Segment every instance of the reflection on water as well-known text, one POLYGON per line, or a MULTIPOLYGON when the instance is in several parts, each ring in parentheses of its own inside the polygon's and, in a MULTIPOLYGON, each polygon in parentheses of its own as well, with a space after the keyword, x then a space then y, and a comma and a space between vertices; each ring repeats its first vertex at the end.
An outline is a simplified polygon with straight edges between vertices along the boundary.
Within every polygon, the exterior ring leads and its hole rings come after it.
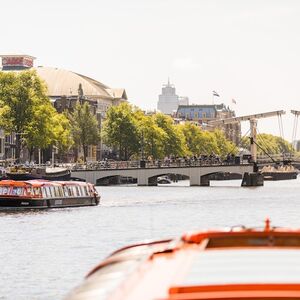
POLYGON ((84 276, 93 266, 115 249, 141 240, 170 237, 181 234, 188 230, 211 227, 230 226, 241 224, 252 226, 261 225, 264 219, 269 215, 274 225, 300 227, 300 180, 265 182, 265 187, 241 188, 239 180, 235 181, 212 182, 213 187, 188 187, 189 181, 155 187, 120 186, 112 187, 98 187, 101 194, 101 204, 96 207, 37 210, 21 212, 0 212, 1 239, 0 256, 1 269, 0 299, 36 300, 63 299, 64 295, 80 282, 84 276))

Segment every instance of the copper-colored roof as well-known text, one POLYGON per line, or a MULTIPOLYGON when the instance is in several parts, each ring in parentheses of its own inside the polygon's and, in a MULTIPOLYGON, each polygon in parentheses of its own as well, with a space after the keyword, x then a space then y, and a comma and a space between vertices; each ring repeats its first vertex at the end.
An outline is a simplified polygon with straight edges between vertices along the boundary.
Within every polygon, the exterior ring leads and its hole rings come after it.
POLYGON ((127 97, 125 89, 111 89, 109 88, 105 90, 114 98, 121 99, 127 99, 127 97))
POLYGON ((105 90, 110 88, 95 80, 85 76, 69 71, 61 69, 48 67, 37 67, 36 70, 38 75, 46 82, 48 89, 48 96, 71 96, 78 95, 79 84, 83 85, 82 86, 83 94, 86 96, 93 96, 95 97, 113 99, 113 97, 105 90))

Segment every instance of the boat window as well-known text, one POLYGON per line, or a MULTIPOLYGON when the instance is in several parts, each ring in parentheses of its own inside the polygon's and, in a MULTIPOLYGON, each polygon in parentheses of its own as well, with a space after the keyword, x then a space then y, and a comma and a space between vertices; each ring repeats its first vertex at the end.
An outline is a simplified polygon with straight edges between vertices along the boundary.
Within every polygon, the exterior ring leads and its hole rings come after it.
POLYGON ((54 199, 55 195, 55 191, 53 186, 50 186, 49 188, 51 193, 51 197, 53 197, 54 199))
POLYGON ((13 187, 11 193, 13 195, 18 195, 19 196, 23 194, 23 188, 21 187, 13 187))
POLYGON ((4 187, 3 190, 3 194, 5 195, 9 194, 10 187, 4 187))
POLYGON ((79 187, 77 186, 76 185, 77 195, 80 196, 81 196, 81 192, 79 187))
POLYGON ((26 194, 30 196, 32 195, 32 187, 28 186, 26 188, 26 194))
POLYGON ((54 190, 55 197, 60 197, 59 189, 60 188, 56 186, 55 185, 54 190))
POLYGON ((83 188, 83 186, 81 186, 79 187, 81 194, 81 196, 85 196, 85 192, 83 188))
POLYGON ((2 186, 4 187, 0 187, 0 194, 3 195, 7 195, 9 192, 10 187, 6 186, 2 186))
POLYGON ((71 197, 75 195, 74 194, 72 188, 70 186, 66 188, 68 188, 69 197, 70 195, 71 197))
POLYGON ((45 186, 44 189, 45 187, 47 197, 52 197, 51 192, 51 190, 49 186, 45 186))
POLYGON ((42 194, 43 198, 47 198, 48 197, 47 192, 45 187, 42 187, 41 190, 42 190, 42 194))
POLYGON ((34 196, 40 196, 41 194, 41 189, 38 187, 34 187, 33 190, 34 196))
POLYGON ((66 186, 63 187, 64 195, 65 197, 69 197, 70 196, 68 187, 66 186))
MULTIPOLYGON (((212 251, 200 251, 196 254, 190 267, 186 274, 177 283, 177 290, 173 288, 173 294, 179 294, 183 292, 188 293, 193 293, 200 292, 201 287, 209 285, 218 285, 220 286, 246 284, 257 284, 258 282, 269 283, 284 283, 299 282, 300 270, 299 266, 300 254, 298 249, 272 249, 268 248, 260 249, 255 248, 227 250, 216 249, 212 251), (181 287, 188 288, 183 291, 181 287), (193 288, 188 290, 191 286, 193 288)), ((186 293, 184 299, 191 299, 186 296, 186 293)), ((253 298, 260 299, 264 298, 256 297, 253 298)))
POLYGON ((84 195, 87 196, 89 195, 88 190, 86 186, 83 187, 84 193, 84 195))
POLYGON ((64 192, 62 187, 60 187, 62 186, 58 187, 59 196, 62 197, 64 197, 64 192))
POLYGON ((76 187, 74 186, 71 187, 71 188, 73 192, 73 196, 75 197, 78 196, 77 193, 76 187))

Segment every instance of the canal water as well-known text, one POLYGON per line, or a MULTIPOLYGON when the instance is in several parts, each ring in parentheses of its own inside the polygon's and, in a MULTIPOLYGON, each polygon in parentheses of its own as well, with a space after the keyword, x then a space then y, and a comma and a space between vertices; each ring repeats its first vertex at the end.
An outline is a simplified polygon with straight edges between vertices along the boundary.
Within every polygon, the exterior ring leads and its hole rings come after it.
POLYGON ((153 187, 122 186, 98 188, 101 195, 101 204, 97 207, 86 207, 12 213, 0 213, 1 244, 0 249, 0 299, 19 300, 43 300, 64 299, 67 293, 78 284, 92 267, 114 250, 123 246, 143 240, 172 237, 187 231, 206 228, 238 225, 261 226, 265 218, 270 217, 273 225, 300 227, 300 178, 296 180, 272 182, 265 182, 265 187, 240 188, 240 181, 213 182, 212 187, 188 187, 189 181, 183 181, 176 184, 153 187))

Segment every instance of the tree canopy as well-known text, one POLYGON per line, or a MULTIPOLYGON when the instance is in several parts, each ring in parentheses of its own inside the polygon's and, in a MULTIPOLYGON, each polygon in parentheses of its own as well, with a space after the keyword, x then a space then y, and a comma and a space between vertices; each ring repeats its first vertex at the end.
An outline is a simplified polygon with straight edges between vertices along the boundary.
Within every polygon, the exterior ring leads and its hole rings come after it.
MULTIPOLYGON (((264 155, 267 153, 270 155, 275 154, 292 153, 296 150, 294 150, 292 145, 281 137, 270 134, 262 133, 263 134, 258 134, 257 137, 256 141, 258 145, 257 149, 257 153, 260 155, 264 155)), ((249 138, 244 138, 243 141, 243 147, 250 150, 250 142, 249 138)))
POLYGON ((97 120, 95 116, 91 111, 90 105, 86 101, 84 104, 80 104, 78 100, 73 113, 69 115, 71 126, 71 130, 75 146, 83 147, 84 161, 85 163, 88 153, 88 145, 97 145, 100 139, 100 133, 98 124, 97 120))
POLYGON ((22 146, 27 146, 30 153, 36 148, 45 149, 56 141, 61 141, 61 137, 54 134, 55 130, 61 125, 57 122, 57 113, 53 107, 47 95, 47 89, 45 84, 38 76, 34 70, 18 72, 0 72, 0 125, 4 130, 6 134, 10 134, 15 133, 16 137, 16 158, 20 159, 20 151, 22 146))
POLYGON ((102 135, 104 143, 118 150, 120 154, 120 159, 141 158, 146 158, 161 159, 167 156, 172 156, 176 157, 200 155, 204 154, 208 155, 213 154, 225 156, 229 153, 237 153, 237 147, 231 142, 226 139, 224 133, 220 131, 208 132, 191 123, 179 124, 175 124, 171 117, 160 113, 147 115, 139 109, 127 103, 123 103, 118 106, 113 106, 108 110, 106 120, 103 125, 102 135))
POLYGON ((139 133, 137 128, 138 126, 137 120, 134 112, 134 108, 130 105, 126 103, 122 103, 117 106, 112 106, 107 112, 106 119, 103 125, 103 135, 102 135, 104 142, 109 146, 118 149, 119 153, 120 159, 128 160, 132 155, 138 153, 140 148, 140 138, 139 133))

